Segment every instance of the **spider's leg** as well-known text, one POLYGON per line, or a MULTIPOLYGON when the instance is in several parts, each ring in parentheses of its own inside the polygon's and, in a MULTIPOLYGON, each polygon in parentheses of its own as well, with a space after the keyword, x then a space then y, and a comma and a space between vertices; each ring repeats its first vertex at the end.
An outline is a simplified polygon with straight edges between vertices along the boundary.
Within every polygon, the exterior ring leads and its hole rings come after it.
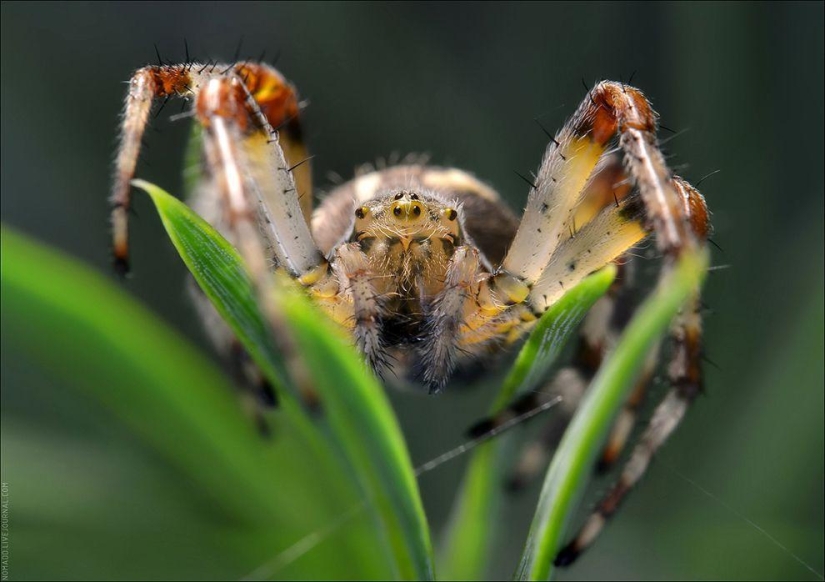
MULTIPOLYGON (((480 436, 513 418, 538 407, 545 401, 561 396, 562 400, 553 418, 534 441, 525 446, 508 478, 508 488, 512 490, 521 489, 543 470, 549 460, 550 454, 558 444, 588 385, 607 353, 611 349, 633 310, 634 304, 632 291, 632 264, 628 257, 623 257, 619 265, 619 274, 607 294, 600 298, 590 310, 580 328, 575 360, 573 365, 560 370, 544 388, 526 393, 500 413, 480 422, 471 429, 472 436, 480 436)), ((655 357, 651 357, 644 373, 621 415, 615 424, 602 457, 601 465, 611 462, 621 449, 627 436, 627 429, 632 428, 637 408, 651 375, 655 357)), ((610 204, 615 203, 611 195, 610 204)))
POLYGON ((163 65, 146 67, 136 71, 129 82, 129 89, 122 118, 120 142, 115 164, 115 172, 110 200, 112 205, 113 251, 115 268, 122 273, 128 272, 128 214, 130 207, 130 191, 143 136, 149 117, 153 102, 157 98, 169 99, 173 96, 183 96, 192 90, 192 72, 189 65, 163 65))
POLYGON ((207 166, 211 172, 203 195, 214 197, 221 214, 218 221, 222 232, 239 251, 245 263, 265 314, 289 369, 293 381, 311 404, 313 399, 307 382, 308 374, 287 333, 281 333, 285 326, 271 299, 273 280, 271 276, 272 261, 306 286, 331 279, 327 263, 315 246, 300 207, 293 178, 273 129, 244 80, 232 71, 205 79, 198 92, 195 107, 196 118, 203 128, 202 139, 207 166))
MULTIPOLYGON (((555 561, 558 566, 570 565, 596 539, 609 518, 613 515, 627 495, 643 476, 652 458, 678 426, 692 403, 702 390, 702 371, 701 367, 702 347, 701 336, 702 332, 699 293, 697 288, 672 324, 669 335, 672 346, 672 354, 667 374, 671 388, 655 410, 648 425, 624 467, 618 480, 598 504, 577 535, 559 553, 555 561)), ((681 178, 673 177, 667 186, 678 195, 680 217, 674 221, 687 225, 689 244, 704 245, 709 233, 708 212, 704 199, 698 191, 681 178)), ((680 253, 679 247, 667 247, 672 241, 659 244, 665 253, 680 253)), ((666 284, 668 272, 664 270, 659 284, 666 284)))
POLYGON ((465 317, 465 311, 474 307, 466 300, 475 294, 480 276, 480 266, 478 253, 473 247, 461 246, 456 248, 448 266, 443 289, 434 299, 427 316, 426 341, 421 352, 421 363, 422 379, 432 393, 440 392, 453 371, 457 360, 459 330, 465 317))
POLYGON ((517 461, 508 473, 506 481, 507 489, 514 492, 522 489, 546 468, 551 452, 556 448, 576 410, 588 385, 588 379, 577 365, 560 369, 548 384, 538 392, 529 393, 523 397, 525 401, 520 407, 522 414, 560 396, 561 400, 553 416, 541 430, 537 438, 527 444, 519 454, 517 461), (534 394, 539 396, 526 403, 527 397, 534 394))
MULTIPOLYGON (((310 223, 313 207, 311 157, 303 140, 303 131, 301 123, 301 105, 296 88, 290 83, 275 69, 266 65, 248 62, 237 63, 231 71, 243 81, 243 85, 268 125, 268 132, 277 132, 278 141, 292 175, 302 213, 306 222, 310 223)), ((268 190, 263 193, 264 199, 269 206, 278 204, 277 197, 282 196, 279 190, 268 190)))
POLYGON ((387 351, 381 336, 382 308, 379 296, 373 283, 374 274, 370 270, 368 257, 363 253, 357 243, 343 244, 336 249, 336 273, 345 294, 339 293, 320 303, 337 319, 347 327, 351 327, 358 347, 373 370, 380 375, 387 365, 387 351))
POLYGON ((316 247, 302 213, 293 177, 274 131, 253 95, 239 76, 231 74, 209 79, 199 92, 196 107, 197 118, 204 128, 204 148, 224 203, 225 222, 249 268, 254 280, 259 283, 269 271, 269 255, 294 277, 316 280, 328 266, 316 247), (265 249, 261 242, 262 235, 269 248, 265 249))
POLYGON ((131 181, 134 176, 142 140, 154 100, 160 98, 167 100, 174 96, 183 97, 192 96, 199 97, 200 89, 209 79, 225 77, 227 72, 243 81, 246 93, 250 94, 270 126, 280 130, 280 143, 286 153, 286 158, 294 171, 301 209, 307 222, 312 212, 312 195, 311 174, 306 149, 302 141, 299 115, 300 109, 296 90, 274 68, 254 63, 240 63, 230 67, 219 67, 194 63, 176 65, 161 65, 144 67, 135 72, 130 81, 121 126, 120 144, 116 158, 112 192, 110 198, 112 206, 113 250, 115 266, 121 272, 128 272, 128 213, 131 201, 131 181))
POLYGON ((573 116, 556 135, 548 146, 538 171, 534 185, 529 194, 526 209, 514 239, 502 263, 498 279, 511 277, 528 287, 539 278, 559 243, 569 235, 567 225, 573 216, 590 177, 607 148, 613 134, 592 130, 600 112, 598 106, 586 99, 573 116))
MULTIPOLYGON (((478 346, 502 337, 509 343, 515 342, 527 332, 538 318, 566 292, 594 271, 616 260, 646 237, 648 233, 643 224, 644 208, 638 193, 627 186, 626 180, 616 180, 625 176, 619 156, 608 154, 594 164, 595 173, 585 179, 583 189, 587 198, 579 201, 562 224, 564 230, 559 235, 551 255, 533 282, 519 278, 503 270, 480 282, 476 311, 467 315, 467 323, 462 330, 460 345, 464 349, 477 350, 478 346)), ((512 248, 507 256, 512 257, 512 248)))

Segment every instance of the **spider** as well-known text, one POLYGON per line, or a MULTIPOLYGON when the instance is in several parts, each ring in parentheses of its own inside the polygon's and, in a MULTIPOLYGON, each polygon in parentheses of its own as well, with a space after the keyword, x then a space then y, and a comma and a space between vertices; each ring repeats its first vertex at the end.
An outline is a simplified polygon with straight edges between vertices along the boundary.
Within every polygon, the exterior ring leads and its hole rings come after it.
MULTIPOLYGON (((621 273, 609 292, 597 302, 582 324, 576 361, 550 378, 544 390, 528 394, 505 411, 476 425, 478 435, 555 395, 562 394, 567 420, 633 308, 631 251, 651 235, 662 258, 661 282, 682 253, 706 245, 710 227, 707 206, 698 191, 668 168, 657 141, 657 115, 640 89, 607 80, 596 84, 548 146, 530 188, 524 213, 520 222, 493 189, 463 170, 411 163, 365 172, 332 190, 314 211, 309 159, 301 134, 301 106, 296 89, 274 67, 249 61, 230 64, 206 63, 160 64, 139 69, 130 79, 111 199, 115 266, 128 270, 127 220, 131 187, 143 135, 155 99, 188 98, 203 139, 203 174, 191 204, 240 249, 253 281, 262 282, 275 267, 284 270, 300 283, 318 306, 348 331, 374 372, 394 383, 424 385, 432 394, 442 391, 453 374, 475 372, 524 337, 542 314, 588 274, 614 261, 621 273)), ((669 437, 702 387, 699 289, 671 325, 667 393, 657 408, 616 482, 577 535, 558 555, 557 564, 569 564, 591 543, 646 468, 653 454, 669 437)), ((602 466, 613 464, 626 443, 660 352, 658 348, 649 356, 644 375, 616 422, 602 457, 602 466)), ((556 422, 518 462, 510 484, 517 488, 537 470, 545 448, 554 446, 566 422, 556 422)), ((226 348, 228 328, 213 334, 226 348)))

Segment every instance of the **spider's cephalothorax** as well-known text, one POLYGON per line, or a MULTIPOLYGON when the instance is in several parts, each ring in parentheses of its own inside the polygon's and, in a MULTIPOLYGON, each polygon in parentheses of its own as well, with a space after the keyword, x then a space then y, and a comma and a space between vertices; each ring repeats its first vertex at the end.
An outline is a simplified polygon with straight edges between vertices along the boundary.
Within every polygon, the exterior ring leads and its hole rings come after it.
MULTIPOLYGON (((473 259, 490 271, 492 264, 500 261, 517 228, 517 220, 501 202, 497 194, 463 171, 418 165, 402 165, 367 173, 332 191, 313 214, 312 231, 319 248, 325 255, 345 253, 357 252, 364 264, 370 280, 361 282, 369 298, 354 321, 348 305, 338 313, 335 299, 330 303, 318 299, 343 324, 351 328, 358 344, 378 373, 395 384, 413 384, 420 378, 429 379, 431 389, 440 389, 453 368, 427 371, 427 367, 436 364, 432 348, 445 344, 438 335, 446 333, 441 322, 450 272, 456 252, 466 253, 471 249, 473 259)), ((446 363, 450 366, 473 362, 473 358, 466 356, 446 363)), ((454 291, 464 293, 476 283, 468 279, 454 291)), ((339 277, 348 278, 346 272, 339 272, 339 277)))
MULTIPOLYGON (((273 265, 294 277, 322 309, 348 330, 368 362, 382 377, 413 380, 438 393, 457 368, 473 369, 525 335, 544 312, 587 275, 614 261, 622 266, 620 278, 607 295, 598 301, 582 325, 576 361, 547 380, 545 389, 528 395, 502 414, 479 424, 478 431, 490 430, 515 412, 561 394, 568 419, 594 372, 612 346, 635 301, 629 291, 631 250, 652 234, 663 262, 660 284, 665 284, 679 255, 704 246, 709 232, 708 212, 702 195, 669 169, 657 144, 657 116, 640 90, 615 82, 598 82, 562 129, 552 138, 532 184, 520 222, 503 204, 497 193, 462 170, 409 164, 366 173, 333 190, 313 213, 311 174, 301 135, 299 103, 295 89, 274 69, 263 64, 243 62, 228 65, 190 63, 144 67, 131 77, 112 196, 115 260, 120 269, 127 268, 129 189, 153 100, 178 96, 193 100, 193 115, 202 129, 204 172, 191 204, 237 246, 258 289, 265 298, 273 265)), ((668 374, 670 390, 657 408, 617 481, 580 533, 558 556, 558 564, 569 563, 590 544, 701 391, 701 325, 698 289, 671 326, 668 374)), ((615 425, 601 462, 604 466, 614 462, 626 442, 660 351, 658 347, 650 354, 641 380, 615 425)), ((535 472, 545 447, 532 448, 518 465, 511 484, 518 485, 535 472)), ((226 327, 212 325, 214 340, 230 349, 233 341, 226 327)), ((547 431, 544 441, 552 447, 564 424, 564 418, 547 431)), ((204 316, 215 321, 212 309, 204 309, 204 316)))

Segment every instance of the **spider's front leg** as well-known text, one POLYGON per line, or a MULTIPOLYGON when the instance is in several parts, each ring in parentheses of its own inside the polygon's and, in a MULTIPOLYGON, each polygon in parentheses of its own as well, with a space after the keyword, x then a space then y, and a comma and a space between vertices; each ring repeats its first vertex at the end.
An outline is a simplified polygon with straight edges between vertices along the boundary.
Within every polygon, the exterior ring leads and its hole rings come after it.
MULTIPOLYGON (((489 280, 490 294, 499 303, 506 301, 500 312, 474 331, 478 342, 494 336, 502 324, 509 321, 511 338, 530 325, 527 313, 539 316, 584 276, 619 257, 650 233, 655 235, 656 245, 664 259, 659 285, 666 285, 675 262, 685 252, 704 247, 709 228, 707 207, 701 195, 681 178, 674 176, 665 163, 656 138, 657 118, 649 103, 639 90, 613 82, 598 83, 553 141, 545 155, 518 232, 500 270, 489 280), (621 156, 604 156, 607 146, 617 139, 621 156), (623 196, 616 195, 617 189, 631 187, 623 196)), ((698 311, 698 288, 671 326, 670 339, 674 347, 668 375, 672 388, 657 409, 617 483, 571 543, 556 558, 559 565, 569 564, 595 539, 605 523, 645 471, 653 454, 670 436, 701 389, 701 322, 698 311)), ((607 459, 612 460, 627 440, 628 427, 616 425, 607 459)), ((473 341, 471 332, 464 341, 473 341)))
MULTIPOLYGON (((128 272, 128 215, 131 203, 131 181, 134 176, 144 134, 155 99, 162 99, 164 104, 172 98, 177 97, 196 100, 197 121, 207 126, 211 117, 225 117, 230 125, 240 124, 241 129, 234 127, 224 130, 241 140, 252 135, 246 128, 258 126, 257 117, 263 116, 270 131, 272 127, 279 129, 279 142, 294 170, 301 210, 308 222, 312 209, 311 172, 308 164, 301 164, 308 159, 301 136, 298 99, 295 89, 273 68, 258 63, 240 63, 233 65, 187 63, 183 64, 147 66, 135 72, 130 81, 121 123, 121 133, 111 194, 114 262, 116 269, 123 273, 128 272), (203 90, 210 81, 235 78, 235 89, 224 90, 224 97, 211 97, 211 105, 201 106, 203 90), (249 96, 254 103, 246 112, 254 118, 251 124, 239 112, 249 96), (243 86, 244 91, 238 91, 238 80, 243 86)), ((267 203, 277 202, 281 192, 271 191, 264 193, 275 197, 267 203)))

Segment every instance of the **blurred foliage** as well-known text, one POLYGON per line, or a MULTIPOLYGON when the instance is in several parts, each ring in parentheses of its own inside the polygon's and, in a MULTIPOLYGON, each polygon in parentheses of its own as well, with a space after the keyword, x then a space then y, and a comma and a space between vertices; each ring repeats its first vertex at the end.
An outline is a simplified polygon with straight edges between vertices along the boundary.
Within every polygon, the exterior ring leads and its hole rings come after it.
MULTIPOLYGON (((674 165, 695 182, 716 168, 722 171, 702 182, 715 224, 713 263, 732 267, 712 272, 706 286, 707 391, 594 550, 561 578, 801 578, 811 573, 739 516, 752 520, 821 573, 825 567, 825 468, 823 314, 823 4, 813 3, 400 4, 98 4, 33 4, 4 2, 1 7, 2 220, 109 273, 106 195, 117 119, 130 70, 154 60, 153 42, 167 59, 182 58, 184 36, 198 58, 230 58, 242 36, 245 54, 281 54, 278 65, 310 101, 306 131, 318 183, 325 188, 329 171, 349 177, 354 166, 394 151, 431 151, 434 161, 470 169, 500 189, 515 209, 522 206, 526 189, 512 171, 534 168, 546 139, 531 120, 537 116, 552 132, 585 94, 579 78, 629 78, 651 97, 665 125, 679 133, 667 143, 674 165)), ((10 488, 12 531, 40 537, 40 547, 54 547, 53 555, 18 550, 10 563, 36 563, 46 578, 56 575, 60 560, 84 555, 93 539, 95 560, 72 560, 72 574, 82 578, 117 569, 133 578, 145 555, 172 578, 208 569, 217 579, 237 573, 222 553, 227 543, 244 549, 249 541, 208 524, 212 501, 191 493, 183 471, 117 422, 107 408, 66 389, 70 379, 57 367, 32 360, 23 347, 26 339, 7 333, 5 309, 2 337, 2 467, 10 488), (52 514, 38 514, 37 527, 15 521, 15 511, 26 511, 27 492, 53 496, 52 514), (106 512, 83 509, 93 500, 108 501, 106 512)), ((136 201, 135 276, 122 286, 192 341, 207 346, 182 290, 184 272, 147 200, 136 201)), ((483 415, 502 377, 472 390, 456 389, 436 399, 390 393, 416 465, 460 443, 464 429, 483 415)), ((139 175, 179 192, 181 161, 188 133, 186 122, 168 122, 172 104, 153 123, 139 175)), ((517 499, 505 498, 491 553, 492 575, 508 577, 522 549, 538 486, 517 499)), ((434 533, 444 526, 467 460, 458 460, 420 478, 421 495, 434 533)), ((326 544, 345 543, 343 534, 312 550, 306 560, 327 560, 326 544)), ((592 486, 583 506, 608 484, 600 478, 592 486)), ((348 528, 373 526, 367 513, 348 528)))
MULTIPOLYGON (((434 576, 428 530, 407 450, 381 387, 363 366, 343 335, 318 315, 304 296, 285 281, 274 286, 272 298, 288 326, 277 331, 292 338, 321 401, 313 421, 302 408, 300 394, 285 390, 290 370, 275 354, 249 280, 237 253, 217 232, 178 201, 151 184, 135 182, 151 195, 173 242, 206 294, 211 298, 268 378, 279 386, 281 411, 269 415, 277 440, 256 433, 250 420, 244 418, 220 372, 133 302, 93 272, 7 229, 2 230, 2 250, 8 264, 2 275, 3 334, 22 339, 19 344, 34 361, 59 369, 66 385, 92 397, 182 473, 190 492, 212 501, 217 515, 242 542, 243 551, 227 545, 223 552, 228 572, 233 565, 252 578, 280 576, 347 578, 391 577, 405 579, 429 579, 434 576), (331 546, 329 558, 314 552, 311 560, 297 560, 340 528, 347 532, 346 545, 331 546), (350 532, 348 522, 358 516, 365 505, 375 516, 375 527, 350 532), (360 485, 363 497, 352 493, 360 485)), ((616 270, 609 268, 586 279, 543 316, 517 360, 494 409, 500 407, 539 370, 546 370, 587 310, 610 285, 616 270)), ((66 556, 52 553, 37 515, 49 522, 47 530, 66 528, 62 499, 47 487, 24 490, 14 516, 23 529, 14 540, 24 558, 16 562, 26 577, 41 577, 44 565, 26 561, 27 552, 49 551, 51 558, 45 570, 62 579, 69 567, 66 556)), ((487 503, 463 504, 447 556, 449 577, 482 577, 486 561, 455 560, 466 554, 482 557, 488 535, 475 531, 481 523, 491 530, 496 517, 487 503)), ((670 292, 657 321, 640 321, 644 341, 628 335, 629 352, 621 341, 614 358, 624 369, 607 364, 614 390, 628 387, 652 340, 674 314, 692 281, 689 277, 670 292)), ((597 436, 560 456, 553 470, 564 475, 577 466, 579 479, 554 492, 575 498, 582 488, 584 471, 598 452, 602 438, 597 436)), ((574 422, 579 434, 605 435, 623 398, 600 398, 600 416, 584 406, 574 422)), ((470 481, 470 497, 491 492, 498 484, 501 467, 490 465, 470 481)), ((538 513, 535 520, 560 533, 574 505, 568 502, 562 513, 551 517, 538 513)), ((139 560, 133 575, 152 579, 168 575, 152 561, 139 560)), ((79 506, 90 513, 107 513, 109 499, 97 496, 79 506)), ((26 460, 16 457, 4 467, 4 474, 26 474, 26 460)), ((88 577, 122 577, 125 570, 98 566, 88 577)), ((106 523, 98 534, 109 536, 132 525, 106 523)), ((557 538, 540 546, 552 555, 559 542, 557 538)), ((194 567, 190 575, 201 576, 210 571, 194 567)), ((96 547, 94 536, 87 537, 87 551, 96 547)))

